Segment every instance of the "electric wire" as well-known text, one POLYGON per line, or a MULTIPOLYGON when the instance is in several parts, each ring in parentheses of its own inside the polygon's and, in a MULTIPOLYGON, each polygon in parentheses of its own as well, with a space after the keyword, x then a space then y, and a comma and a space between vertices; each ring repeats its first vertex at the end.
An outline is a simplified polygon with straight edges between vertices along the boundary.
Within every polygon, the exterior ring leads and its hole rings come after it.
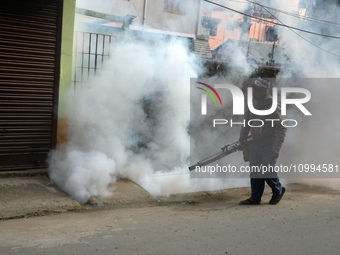
MULTIPOLYGON (((325 49, 321 47, 309 40, 305 38, 293 30, 289 28, 289 30, 298 36, 312 45, 325 52, 332 55, 340 58, 340 55, 338 55, 325 49)), ((262 5, 258 3, 254 3, 258 5, 271 15, 278 21, 282 24, 284 23, 276 17, 262 5)), ((249 2, 251 1, 247 0, 245 1, 249 1, 249 2)))
POLYGON ((292 29, 307 33, 316 35, 321 36, 327 37, 335 39, 340 39, 340 37, 338 36, 327 35, 314 32, 306 30, 291 26, 286 25, 282 23, 283 24, 279 24, 276 22, 272 21, 251 15, 236 10, 223 5, 217 3, 209 0, 204 0, 204 1, 215 5, 228 10, 235 12, 248 17, 262 21, 268 23, 274 24, 292 29))
MULTIPOLYGON (((336 27, 340 27, 340 23, 333 22, 326 20, 317 19, 312 17, 304 16, 306 15, 301 15, 286 11, 260 4, 264 7, 271 10, 282 13, 287 15, 292 16, 296 18, 305 20, 321 24, 326 23, 329 25, 336 27)), ((233 2, 237 2, 247 4, 245 3, 248 2, 254 4, 258 4, 258 3, 253 1, 247 0, 245 0, 246 2, 242 1, 234 0, 227 0, 233 2)))
MULTIPOLYGON (((301 19, 305 20, 322 24, 322 23, 326 23, 329 25, 334 25, 334 27, 339 27, 340 25, 340 23, 332 22, 331 21, 318 19, 311 17, 290 12, 278 9, 268 6, 262 5, 268 9, 274 10, 274 11, 278 12, 301 19)), ((246 4, 249 2, 255 4, 257 4, 256 3, 252 1, 248 1, 247 0, 243 1, 237 0, 227 0, 231 2, 236 2, 246 4)))
MULTIPOLYGON (((290 26, 286 25, 281 21, 278 19, 270 12, 263 6, 261 4, 257 3, 256 4, 260 6, 264 9, 278 21, 281 23, 279 23, 270 21, 244 13, 228 7, 209 0, 204 0, 204 1, 215 5, 228 10, 238 13, 242 15, 247 16, 254 19, 260 20, 264 22, 270 23, 288 28, 289 29, 295 34, 312 45, 325 52, 332 55, 340 58, 340 56, 321 47, 307 39, 302 36, 294 31, 292 30, 297 30, 303 32, 321 36, 337 39, 340 39, 340 37, 328 35, 326 35, 305 30, 290 26)), ((250 0, 245 0, 248 1, 250 0)))

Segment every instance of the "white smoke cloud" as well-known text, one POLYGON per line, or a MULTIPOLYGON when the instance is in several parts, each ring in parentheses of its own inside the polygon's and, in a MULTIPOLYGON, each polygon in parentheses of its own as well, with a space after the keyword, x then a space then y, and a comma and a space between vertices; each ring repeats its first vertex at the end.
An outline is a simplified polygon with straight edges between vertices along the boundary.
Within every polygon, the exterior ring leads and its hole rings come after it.
MULTIPOLYGON (((105 63, 105 67, 80 90, 68 96, 68 112, 69 130, 68 141, 57 151, 52 151, 49 160, 50 166, 49 171, 51 179, 80 202, 85 203, 91 195, 108 196, 112 193, 108 185, 120 178, 127 178, 135 182, 156 196, 184 192, 235 187, 249 185, 249 179, 190 179, 188 171, 190 148, 190 139, 188 131, 189 117, 189 96, 190 78, 198 77, 200 73, 199 61, 189 52, 187 44, 181 40, 172 41, 124 42, 111 49, 111 59, 105 63)), ((298 75, 305 77, 339 77, 339 61, 300 39, 288 30, 281 33, 280 38, 291 43, 288 48, 292 57, 290 64, 296 65, 303 72, 298 75)), ((312 128, 308 130, 297 129, 292 132, 288 131, 288 136, 283 148, 295 148, 295 151, 304 151, 304 155, 313 155, 312 146, 299 147, 294 140, 299 134, 309 132, 309 138, 316 131, 312 128)), ((201 138, 209 143, 209 153, 218 150, 221 146, 238 138, 238 131, 233 130, 228 136, 224 133, 220 136, 207 137, 202 134, 201 138)), ((253 71, 252 67, 245 63, 245 53, 239 50, 238 69, 231 73, 231 79, 242 83, 243 76, 249 75, 253 71)), ((324 40, 319 45, 331 51, 336 50, 334 40, 324 40)), ((284 149, 280 159, 283 164, 290 161, 288 150, 284 149)), ((278 77, 291 77, 297 74, 284 68, 278 77)), ((335 121, 324 137, 332 133, 336 134, 338 125, 335 121)), ((236 165, 244 164, 240 158, 229 161, 236 165)), ((327 94, 328 92, 320 87, 318 92, 327 94)), ((197 150, 197 156, 208 152, 197 150)), ((337 119, 335 110, 332 119, 337 119)), ((293 111, 291 116, 298 116, 293 111)), ((339 149, 334 147, 335 154, 339 149)), ((339 187, 333 183, 331 187, 339 187)), ((299 160, 298 156, 293 160, 299 160)))
MULTIPOLYGON (((119 44, 111 49, 111 59, 107 61, 105 68, 85 86, 73 95, 68 96, 68 111, 69 131, 68 140, 59 150, 51 152, 50 161, 50 178, 79 201, 84 204, 91 195, 109 196, 111 191, 107 187, 118 178, 127 178, 139 184, 154 195, 168 195, 172 193, 205 189, 219 188, 218 182, 190 180, 188 168, 189 163, 190 141, 188 130, 190 109, 189 104, 190 78, 197 77, 199 70, 194 56, 189 53, 188 46, 183 40, 176 41, 152 43, 148 42, 128 43, 119 44)), ((221 181, 220 187, 225 186, 221 181)))
MULTIPOLYGON (((340 91, 335 81, 331 82, 319 79, 312 82, 300 85, 312 91, 312 103, 308 105, 308 109, 313 113, 313 117, 305 117, 298 108, 291 107, 286 118, 296 119, 299 123, 298 127, 288 129, 287 137, 282 149, 278 164, 288 165, 293 162, 300 164, 323 163, 328 164, 333 163, 338 164, 338 156, 340 152, 338 145, 340 141, 337 135, 340 126, 337 110, 340 106, 339 102, 336 97, 340 91)), ((286 58, 281 58, 280 63, 284 65, 277 76, 280 88, 289 86, 283 78, 340 78, 340 56, 339 39, 318 35, 314 35, 295 30, 291 30, 285 27, 277 26, 281 47, 287 57, 286 62, 281 62, 286 58)), ((340 18, 338 14, 340 10, 339 5, 331 1, 319 2, 316 8, 308 13, 308 18, 312 18, 315 22, 309 19, 302 19, 294 16, 298 11, 299 0, 291 1, 273 1, 269 2, 257 1, 261 4, 269 6, 287 13, 275 11, 269 8, 261 8, 262 12, 275 15, 278 19, 278 23, 325 35, 340 36, 340 18)), ((313 175, 307 174, 309 178, 289 180, 313 184, 326 185, 332 188, 340 189, 340 183, 337 178, 319 179, 309 177, 313 175)), ((234 55, 236 66, 243 66, 245 54, 235 43, 233 51, 239 53, 234 55)), ((277 49, 274 53, 274 60, 278 60, 279 54, 277 49)), ((249 74, 255 69, 251 69, 244 74, 249 74)), ((237 10, 241 10, 240 7, 233 6, 237 10)), ((303 173, 300 177, 307 177, 303 173)))
MULTIPOLYGON (((322 5, 320 5, 315 8, 315 12, 311 12, 307 16, 308 19, 297 18, 283 13, 277 13, 272 11, 279 20, 278 23, 298 28, 307 31, 322 34, 320 35, 315 35, 292 29, 292 30, 284 27, 280 27, 279 32, 279 37, 287 46, 287 50, 291 58, 292 63, 296 68, 301 70, 303 77, 312 78, 338 78, 340 75, 340 58, 339 39, 329 38, 321 35, 340 36, 340 18, 338 14, 340 10, 339 6, 331 8, 332 4, 326 2, 322 5), (322 11, 323 7, 330 11, 322 11)), ((298 10, 282 1, 273 1, 271 5, 275 8, 293 13, 298 10)), ((304 2, 302 1, 295 1, 297 6, 299 2, 304 2)))
POLYGON ((50 170, 49 168, 50 178, 53 180, 63 188, 63 190, 72 195, 75 199, 81 203, 85 203, 91 195, 109 196, 111 193, 108 184, 115 181, 115 162, 104 154, 97 151, 83 151, 76 149, 69 149, 64 152, 53 153, 52 157, 50 160, 50 170))
MULTIPOLYGON (((340 140, 337 134, 340 127, 337 110, 340 106, 339 102, 336 97, 340 91, 338 86, 336 80, 330 81, 319 79, 303 84, 303 86, 312 92, 312 103, 307 106, 314 116, 311 117, 303 117, 299 119, 300 123, 297 129, 288 129, 287 138, 284 145, 284 153, 281 157, 281 162, 289 163, 294 162, 302 164, 318 163, 325 164, 333 163, 338 164, 339 146, 340 140)), ((311 78, 340 78, 340 58, 339 39, 334 39, 318 35, 313 35, 294 30, 295 33, 286 28, 279 29, 280 39, 287 45, 286 49, 291 58, 289 63, 292 68, 282 69, 277 78, 290 78, 294 77, 311 78)), ((278 15, 279 20, 287 25, 322 34, 336 36, 340 36, 340 25, 333 24, 322 22, 327 21, 340 24, 339 10, 339 6, 333 5, 334 9, 330 8, 332 4, 324 1, 323 5, 319 5, 313 12, 309 12, 307 17, 321 20, 315 23, 310 20, 303 20, 282 13, 278 15), (322 11, 323 7, 329 11, 322 11)), ((340 190, 340 184, 337 178, 303 178, 307 175, 301 175, 301 179, 292 180, 313 185, 321 185, 340 190)), ((292 11, 284 2, 273 1, 272 5, 279 10, 292 11)), ((295 117, 302 114, 298 111, 290 111, 288 115, 295 117)))

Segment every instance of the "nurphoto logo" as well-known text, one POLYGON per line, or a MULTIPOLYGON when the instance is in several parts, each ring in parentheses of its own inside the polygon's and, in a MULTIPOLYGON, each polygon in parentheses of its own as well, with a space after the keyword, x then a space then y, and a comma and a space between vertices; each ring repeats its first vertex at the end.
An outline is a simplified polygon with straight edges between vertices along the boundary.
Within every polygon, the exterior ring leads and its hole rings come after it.
MULTIPOLYGON (((285 116, 287 113, 287 105, 294 105, 306 116, 310 116, 312 115, 304 105, 302 105, 310 101, 311 95, 310 91, 304 88, 294 87, 284 87, 280 89, 281 95, 281 115, 285 116), (305 96, 298 98, 290 98, 287 96, 293 94, 299 94, 305 96)), ((215 84, 214 86, 201 82, 195 82, 210 89, 217 97, 222 108, 222 101, 220 96, 216 89, 226 89, 231 92, 233 103, 232 110, 233 108, 233 115, 245 115, 244 92, 238 87, 231 84, 215 84)), ((253 87, 247 87, 247 105, 250 112, 257 116, 267 116, 271 114, 276 110, 278 103, 278 87, 272 87, 272 104, 270 108, 265 110, 260 110, 256 109, 253 103, 253 87)), ((219 125, 223 125, 230 123, 231 127, 236 124, 245 126, 246 124, 251 127, 260 127, 264 125, 264 121, 270 121, 273 127, 275 121, 281 121, 278 119, 250 119, 247 124, 244 119, 242 122, 236 122, 232 120, 222 119, 213 119, 213 126, 219 125)), ((201 115, 207 115, 207 94, 211 97, 217 107, 217 104, 215 98, 211 92, 205 88, 197 87, 199 89, 207 93, 201 94, 201 115)), ((286 119, 280 122, 287 127, 296 127, 298 123, 296 119, 286 119)))

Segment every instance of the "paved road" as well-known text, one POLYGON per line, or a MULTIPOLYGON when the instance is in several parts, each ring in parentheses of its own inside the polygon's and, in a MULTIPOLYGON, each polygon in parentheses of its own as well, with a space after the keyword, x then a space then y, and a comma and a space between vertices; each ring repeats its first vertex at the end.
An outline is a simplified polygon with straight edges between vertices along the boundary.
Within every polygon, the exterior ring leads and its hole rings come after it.
POLYGON ((340 232, 340 193, 321 189, 311 189, 291 187, 287 192, 284 200, 276 206, 269 205, 266 201, 270 199, 270 194, 265 194, 263 205, 250 207, 237 205, 238 200, 243 194, 232 194, 222 199, 215 198, 210 202, 181 202, 161 206, 74 212, 31 218, 4 221, 0 222, 0 254, 80 254, 84 255, 91 254, 151 254, 264 254, 339 254, 340 248, 339 236, 340 232))

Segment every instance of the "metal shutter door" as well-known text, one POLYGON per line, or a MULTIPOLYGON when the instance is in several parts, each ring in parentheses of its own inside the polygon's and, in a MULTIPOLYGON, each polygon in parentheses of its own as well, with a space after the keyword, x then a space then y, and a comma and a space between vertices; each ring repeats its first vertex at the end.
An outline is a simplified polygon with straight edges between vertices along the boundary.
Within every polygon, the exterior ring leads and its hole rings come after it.
POLYGON ((49 150, 55 147, 56 143, 57 110, 58 102, 60 65, 61 24, 62 12, 62 0, 2 0, 0 11, 0 140, 0 170, 37 168, 46 166, 46 160, 49 150))

